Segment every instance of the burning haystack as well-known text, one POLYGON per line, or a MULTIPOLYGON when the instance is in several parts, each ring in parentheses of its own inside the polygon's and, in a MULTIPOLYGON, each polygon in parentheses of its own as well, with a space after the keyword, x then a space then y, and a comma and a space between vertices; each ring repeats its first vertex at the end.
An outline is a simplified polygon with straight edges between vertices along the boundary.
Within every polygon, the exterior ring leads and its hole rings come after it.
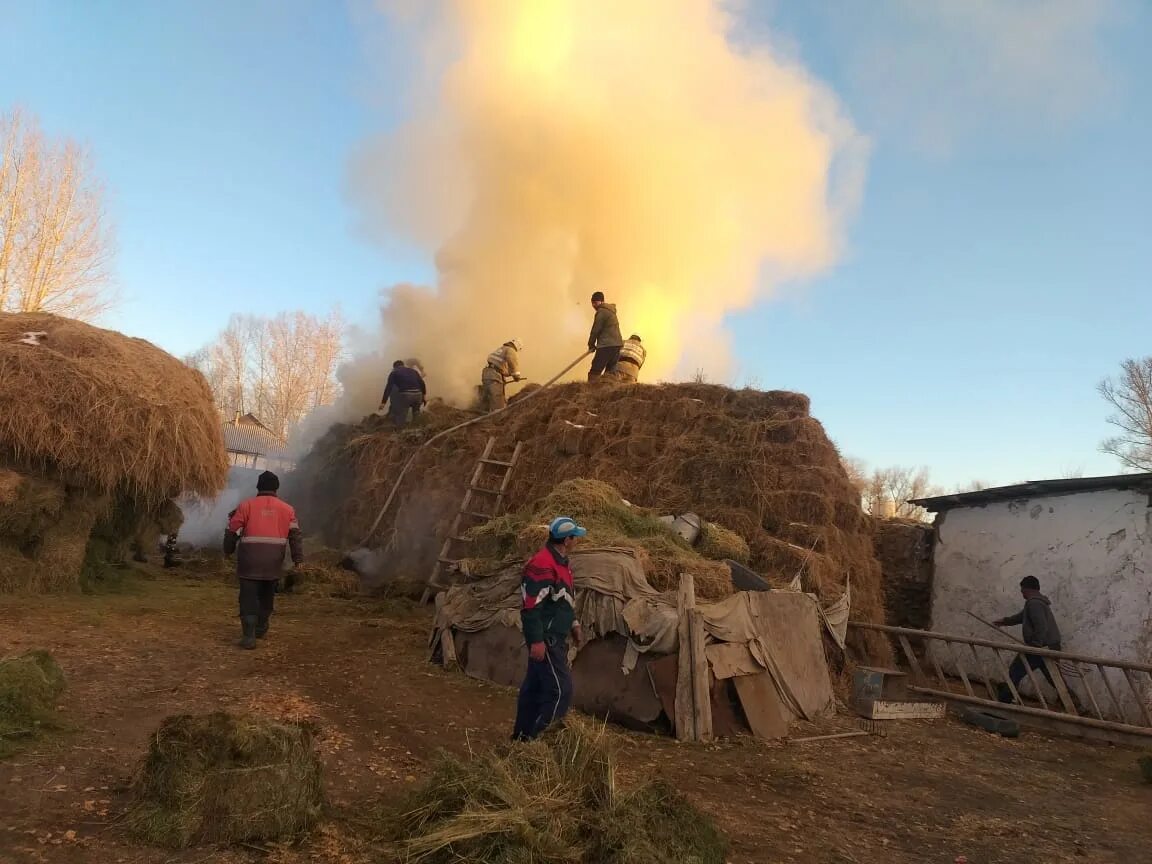
POLYGON ((0 314, 0 592, 18 590, 50 591, 77 585, 94 532, 108 538, 131 537, 145 520, 154 521, 167 509, 165 502, 184 492, 214 496, 224 485, 228 468, 218 418, 207 384, 198 372, 146 341, 49 314, 0 314))
MULTIPOLYGON (((694 513, 741 536, 748 544, 750 566, 776 585, 788 585, 799 573, 804 589, 817 595, 825 607, 838 599, 851 579, 853 617, 880 623, 884 620, 880 570, 872 549, 871 528, 835 449, 820 423, 810 416, 807 396, 781 391, 737 390, 702 384, 614 387, 571 384, 548 389, 519 407, 441 439, 421 452, 370 542, 382 550, 383 578, 421 583, 428 577, 488 436, 495 436, 504 459, 519 440, 523 450, 507 491, 506 512, 530 511, 564 480, 583 478, 607 482, 633 505, 664 514, 694 513)), ((455 409, 433 405, 423 426, 398 432, 374 417, 358 425, 334 427, 301 463, 294 484, 307 523, 322 532, 329 544, 349 548, 363 542, 404 463, 423 440, 471 416, 455 409)), ((867 647, 872 658, 888 656, 888 646, 878 639, 867 647)))

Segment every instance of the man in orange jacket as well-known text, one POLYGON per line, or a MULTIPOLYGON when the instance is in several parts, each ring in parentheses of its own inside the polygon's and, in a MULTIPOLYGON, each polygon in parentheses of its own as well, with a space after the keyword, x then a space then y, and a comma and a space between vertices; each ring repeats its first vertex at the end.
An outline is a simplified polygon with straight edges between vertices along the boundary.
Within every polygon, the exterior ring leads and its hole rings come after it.
POLYGON ((290 552, 294 567, 303 562, 302 537, 294 509, 277 497, 279 478, 267 470, 258 477, 257 496, 243 501, 231 515, 224 540, 225 555, 236 553, 239 582, 239 607, 242 629, 241 648, 255 649, 257 639, 266 635, 273 610, 275 592, 280 579, 286 550, 290 552))

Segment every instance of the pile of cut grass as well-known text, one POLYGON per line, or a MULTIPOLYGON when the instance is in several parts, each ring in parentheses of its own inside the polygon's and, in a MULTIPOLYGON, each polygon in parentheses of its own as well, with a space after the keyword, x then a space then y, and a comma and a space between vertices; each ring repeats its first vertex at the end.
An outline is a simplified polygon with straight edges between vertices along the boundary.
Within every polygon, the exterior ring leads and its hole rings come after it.
POLYGON ((733 593, 729 569, 724 565, 701 554, 653 511, 627 504, 613 485, 597 480, 578 478, 559 483, 544 497, 517 512, 498 517, 471 530, 466 535, 473 543, 468 568, 472 576, 485 576, 495 572, 511 558, 531 556, 547 539, 547 524, 558 515, 570 516, 588 529, 586 545, 634 548, 638 551, 649 581, 658 590, 675 590, 681 573, 692 573, 698 598, 720 599, 733 593))
POLYGON ((166 718, 152 738, 135 783, 135 803, 126 820, 130 831, 143 841, 173 848, 183 848, 196 843, 237 842, 293 837, 309 829, 320 818, 323 802, 320 761, 314 746, 315 730, 308 724, 274 722, 254 717, 219 712, 205 715, 179 715, 166 718))
POLYGON ((748 542, 738 533, 713 522, 704 522, 699 540, 696 547, 697 551, 706 558, 714 560, 733 560, 746 566, 750 563, 751 553, 748 542))
POLYGON ((12 752, 21 740, 37 738, 45 728, 50 728, 55 722, 54 708, 65 687, 65 678, 59 666, 46 650, 33 650, 22 654, 0 659, 0 757, 12 752))
POLYGON ((661 780, 626 791, 617 787, 614 750, 606 728, 569 717, 561 727, 552 729, 536 742, 503 746, 465 761, 445 754, 432 767, 431 776, 393 811, 383 815, 386 839, 393 844, 401 861, 429 864, 526 864, 666 864, 723 864, 727 844, 711 820, 661 780))

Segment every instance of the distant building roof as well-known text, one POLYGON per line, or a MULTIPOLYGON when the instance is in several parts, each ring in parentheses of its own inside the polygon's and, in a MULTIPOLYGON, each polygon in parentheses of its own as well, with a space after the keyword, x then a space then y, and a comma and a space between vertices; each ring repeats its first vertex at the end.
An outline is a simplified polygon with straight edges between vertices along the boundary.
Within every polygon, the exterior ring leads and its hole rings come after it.
POLYGON ((1152 494, 1152 472, 1085 478, 1076 478, 1035 481, 968 492, 912 500, 910 503, 918 505, 932 512, 938 512, 959 507, 982 506, 994 502, 1107 490, 1125 490, 1132 489, 1152 494))
POLYGON ((288 443, 265 426, 249 412, 223 424, 223 433, 226 449, 230 452, 266 456, 279 456, 284 454, 288 443))

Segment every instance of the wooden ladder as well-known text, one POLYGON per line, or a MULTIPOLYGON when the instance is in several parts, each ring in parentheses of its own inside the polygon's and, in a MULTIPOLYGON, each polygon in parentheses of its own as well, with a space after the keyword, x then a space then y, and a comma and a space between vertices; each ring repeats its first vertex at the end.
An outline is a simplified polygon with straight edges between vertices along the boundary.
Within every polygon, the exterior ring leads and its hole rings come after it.
POLYGON ((427 602, 432 593, 448 586, 440 579, 445 572, 451 573, 458 564, 462 556, 454 554, 454 547, 472 542, 462 535, 470 528, 484 523, 500 514, 513 471, 521 456, 522 442, 517 442, 509 460, 505 461, 493 458, 496 442, 496 437, 489 437, 482 453, 479 458, 459 509, 432 569, 422 602, 427 602), (499 479, 498 488, 491 488, 491 484, 499 479), (486 510, 482 505, 485 501, 491 506, 486 510))

